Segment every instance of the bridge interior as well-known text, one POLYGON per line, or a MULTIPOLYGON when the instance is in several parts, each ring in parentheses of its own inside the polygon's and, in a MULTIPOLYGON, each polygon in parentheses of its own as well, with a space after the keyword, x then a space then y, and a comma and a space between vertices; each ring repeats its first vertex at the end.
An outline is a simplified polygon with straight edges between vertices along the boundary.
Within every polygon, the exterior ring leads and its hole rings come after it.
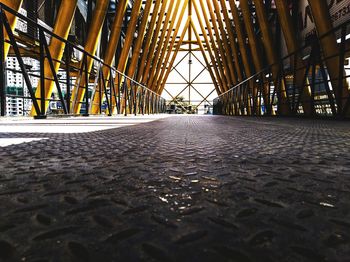
POLYGON ((346 0, 153 0, 0 0, 0 147, 0 261, 350 261, 350 128, 349 124, 350 104, 350 2, 346 0))

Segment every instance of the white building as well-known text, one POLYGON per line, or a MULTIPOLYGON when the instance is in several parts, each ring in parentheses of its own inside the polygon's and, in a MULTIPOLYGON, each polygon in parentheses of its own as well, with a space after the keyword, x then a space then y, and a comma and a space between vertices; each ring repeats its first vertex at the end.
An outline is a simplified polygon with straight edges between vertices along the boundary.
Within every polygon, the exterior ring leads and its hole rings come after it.
MULTIPOLYGON (((27 88, 18 62, 16 57, 7 57, 6 64, 7 69, 6 74, 7 91, 6 110, 8 116, 28 115, 30 109, 32 105, 32 100, 24 98, 30 96, 27 88), (15 97, 20 96, 22 97, 15 97)), ((27 68, 29 72, 37 72, 40 68, 39 62, 31 58, 25 57, 23 61, 27 68)), ((16 29, 23 32, 27 32, 27 24, 19 20, 16 26, 16 29)), ((38 83, 38 78, 31 76, 29 76, 32 86, 36 87, 38 83)), ((27 14, 26 10, 22 9, 20 11, 21 14, 25 15, 27 14)))

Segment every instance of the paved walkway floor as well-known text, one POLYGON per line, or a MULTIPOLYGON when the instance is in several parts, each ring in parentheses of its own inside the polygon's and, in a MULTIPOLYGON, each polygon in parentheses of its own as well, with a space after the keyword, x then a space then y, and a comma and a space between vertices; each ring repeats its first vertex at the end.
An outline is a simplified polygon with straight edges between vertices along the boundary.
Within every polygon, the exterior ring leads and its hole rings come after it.
POLYGON ((0 139, 30 138, 35 140, 0 147, 0 261, 350 261, 350 122, 291 119, 227 117, 215 116, 172 116, 148 123, 83 133, 23 133, 0 131, 0 139))

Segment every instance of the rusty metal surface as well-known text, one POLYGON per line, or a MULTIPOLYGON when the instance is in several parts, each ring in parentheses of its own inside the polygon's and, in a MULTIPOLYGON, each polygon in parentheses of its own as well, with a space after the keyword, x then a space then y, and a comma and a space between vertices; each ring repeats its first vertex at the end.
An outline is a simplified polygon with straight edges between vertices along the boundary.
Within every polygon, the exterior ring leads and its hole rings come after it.
POLYGON ((349 152, 350 130, 348 122, 297 119, 181 116, 162 119, 155 122, 122 128, 81 134, 13 134, 0 133, 0 137, 47 137, 49 139, 0 148, 0 261, 350 261, 350 156, 349 152))

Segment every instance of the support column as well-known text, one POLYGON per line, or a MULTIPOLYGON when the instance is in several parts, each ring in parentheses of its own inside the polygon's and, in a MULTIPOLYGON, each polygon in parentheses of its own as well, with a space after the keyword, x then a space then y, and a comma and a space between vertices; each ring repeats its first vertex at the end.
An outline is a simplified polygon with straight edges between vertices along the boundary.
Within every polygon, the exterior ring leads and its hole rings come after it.
MULTIPOLYGON (((344 68, 341 68, 339 63, 340 61, 340 52, 339 47, 337 43, 335 33, 328 34, 324 37, 321 36, 329 32, 333 29, 329 12, 327 1, 323 0, 308 0, 310 5, 313 16, 315 23, 317 32, 319 37, 322 37, 320 40, 321 47, 324 53, 324 57, 331 57, 325 61, 327 66, 327 70, 329 74, 334 92, 335 97, 337 101, 338 107, 343 109, 346 102, 349 96, 349 87, 346 79, 339 80, 339 76, 344 76, 345 74, 344 68)), ((350 115, 350 110, 344 114, 350 115)))
MULTIPOLYGON (((248 37, 248 41, 252 55, 253 62, 256 70, 256 73, 262 71, 263 69, 262 56, 260 50, 258 46, 259 46, 258 40, 255 33, 252 20, 251 18, 251 14, 249 5, 248 0, 241 0, 240 3, 241 10, 243 15, 244 25, 245 26, 248 37)), ((268 88, 264 88, 263 93, 264 91, 264 102, 265 106, 269 107, 269 99, 268 88)), ((253 95, 253 99, 257 101, 258 101, 258 95, 257 88, 254 88, 253 95)), ((257 104, 256 106, 256 110, 257 108, 260 113, 260 109, 257 104)))
MULTIPOLYGON (((275 51, 275 45, 273 40, 273 36, 270 28, 263 0, 254 0, 255 8, 258 19, 258 23, 261 31, 262 37, 262 41, 266 54, 268 63, 271 67, 272 76, 275 86, 279 85, 278 84, 279 73, 280 67, 278 63, 278 57, 275 51)), ((282 105, 286 105, 286 92, 281 92, 282 105)), ((270 96, 269 91, 269 85, 265 84, 263 88, 266 90, 268 97, 270 96)), ((283 114, 289 112, 289 108, 284 106, 281 109, 283 114)), ((268 114, 275 114, 272 107, 272 112, 270 112, 270 108, 268 105, 266 108, 268 114)), ((283 90, 285 89, 283 84, 283 90)), ((270 99, 267 100, 270 101, 270 99)))
MULTIPOLYGON (((217 45, 219 48, 221 54, 221 58, 223 62, 223 65, 227 81, 228 86, 227 86, 225 91, 227 91, 234 83, 233 79, 231 77, 230 70, 228 64, 229 64, 227 60, 228 58, 225 53, 225 51, 223 47, 223 44, 220 37, 220 33, 216 22, 216 18, 211 4, 211 0, 207 0, 207 8, 209 9, 209 13, 212 21, 212 23, 214 30, 217 43, 217 45)), ((204 11, 206 9, 203 9, 203 13, 204 11)), ((199 0, 201 1, 203 0, 199 0)))
MULTIPOLYGON (((22 5, 23 1, 24 0, 0 0, 0 2, 9 7, 17 12, 19 11, 22 5)), ((12 31, 15 29, 17 21, 17 17, 5 11, 5 13, 9 22, 12 31)), ((4 59, 6 60, 10 47, 10 44, 6 43, 4 45, 4 59)), ((4 31, 4 35, 6 40, 9 40, 5 29, 4 31)))
MULTIPOLYGON (((188 18, 186 22, 186 24, 181 34, 179 41, 173 54, 166 72, 162 80, 161 86, 159 91, 158 94, 161 94, 163 91, 167 80, 171 71, 173 65, 175 61, 177 55, 183 42, 187 30, 190 30, 189 25, 190 27, 190 18, 188 18)), ((170 51, 171 53, 171 50, 170 51)))
MULTIPOLYGON (((101 34, 104 21, 108 10, 109 0, 99 0, 96 4, 95 11, 94 9, 93 15, 94 19, 92 19, 87 39, 84 50, 91 55, 95 55, 98 45, 101 34)), ((76 78, 76 84, 73 88, 71 102, 72 100, 72 108, 71 112, 80 113, 81 103, 85 94, 85 71, 82 71, 80 75, 76 78)), ((91 57, 87 57, 88 69, 88 74, 90 74, 93 65, 93 61, 94 61, 91 57)))
MULTIPOLYGON (((142 1, 143 0, 136 0, 134 3, 131 13, 131 19, 128 24, 126 35, 124 43, 120 57, 118 62, 117 69, 120 72, 124 74, 129 57, 130 48, 133 42, 134 38, 134 34, 136 30, 136 23, 137 23, 141 7, 142 1)), ((112 110, 111 114, 113 114, 114 108, 115 110, 116 102, 115 97, 113 97, 112 100, 112 110)), ((98 109, 98 108, 95 104, 95 108, 93 105, 92 110, 93 111, 98 109)), ((118 82, 118 77, 116 77, 115 82, 118 82)))
MULTIPOLYGON (((211 24, 209 20, 203 0, 199 0, 199 1, 201 8, 204 21, 208 31, 212 49, 215 57, 215 59, 211 61, 216 61, 216 64, 220 73, 221 77, 217 77, 221 80, 221 92, 224 92, 228 90, 230 86, 228 79, 226 75, 224 64, 224 59, 222 62, 223 56, 222 59, 220 58, 222 49, 219 48, 217 43, 216 43, 211 24)), ((206 31, 204 29, 203 34, 206 35, 206 31)), ((200 17, 199 11, 196 16, 200 17)), ((196 3, 194 6, 196 7, 196 3)))
MULTIPOLYGON (((239 18, 239 14, 238 9, 234 0, 230 0, 229 2, 233 16, 237 37, 239 48, 241 54, 242 60, 246 75, 246 79, 252 76, 251 64, 249 60, 246 48, 245 39, 242 28, 240 19, 239 18)), ((253 81, 249 81, 247 87, 247 91, 246 89, 247 95, 246 99, 248 104, 246 106, 248 116, 252 114, 251 109, 251 103, 249 97, 249 91, 252 91, 255 87, 254 88, 254 83, 253 81)))
POLYGON ((167 12, 167 17, 163 27, 162 35, 161 35, 156 53, 153 59, 152 65, 151 68, 151 72, 149 73, 149 77, 147 81, 147 85, 146 86, 154 91, 156 90, 156 87, 152 86, 157 73, 160 71, 159 68, 161 64, 160 64, 163 58, 161 57, 163 54, 164 48, 168 48, 168 44, 176 17, 178 13, 181 1, 182 0, 176 0, 176 3, 174 11, 172 12, 171 19, 170 18, 170 14, 174 5, 171 5, 167 12), (169 28, 168 26, 169 23, 169 28))
MULTIPOLYGON (((162 1, 160 0, 156 0, 155 7, 154 7, 150 23, 148 29, 147 34, 145 37, 146 40, 142 47, 142 54, 141 61, 137 70, 137 74, 136 81, 139 82, 142 80, 142 75, 143 77, 144 70, 146 63, 149 48, 154 35, 154 31, 156 24, 158 16, 159 18, 158 12, 160 8, 162 1)), ((165 8, 165 6, 163 7, 161 8, 165 8)))
MULTIPOLYGON (((131 78, 134 79, 138 61, 140 58, 142 44, 145 37, 146 28, 151 10, 152 5, 154 6, 152 1, 147 1, 145 6, 143 10, 143 14, 140 26, 137 33, 138 36, 134 45, 131 60, 126 75, 131 78)), ((134 95, 137 95, 139 91, 139 88, 136 88, 136 94, 134 95)), ((136 104, 139 104, 139 101, 135 99, 136 100, 134 100, 136 104)))
POLYGON ((213 81, 214 86, 217 93, 220 94, 220 91, 216 80, 213 72, 210 66, 209 60, 208 59, 206 55, 204 47, 199 35, 191 19, 191 25, 195 34, 197 41, 198 45, 199 44, 203 57, 208 68, 208 70, 213 81))
POLYGON ((182 7, 179 18, 178 19, 176 24, 174 33, 173 33, 171 42, 169 46, 166 49, 167 54, 164 60, 163 66, 159 75, 156 79, 155 82, 155 86, 157 86, 156 93, 160 95, 161 94, 160 90, 162 90, 162 79, 164 78, 165 72, 166 72, 168 63, 169 63, 170 57, 176 41, 176 37, 180 29, 180 28, 184 14, 185 13, 188 1, 189 0, 185 0, 182 7))
MULTIPOLYGON (((128 2, 127 0, 121 0, 118 4, 114 20, 112 26, 108 45, 106 51, 105 50, 104 62, 107 66, 102 66, 102 72, 105 80, 108 81, 110 76, 110 69, 108 66, 112 66, 120 38, 123 22, 124 16, 128 2)), ((90 110, 92 114, 97 114, 99 110, 99 102, 102 97, 102 93, 96 92, 93 97, 93 102, 94 110, 90 110)))
MULTIPOLYGON (((281 26, 286 43, 289 54, 294 53, 300 48, 296 35, 296 31, 293 25, 292 20, 288 6, 286 0, 275 0, 276 8, 277 6, 278 15, 281 26)), ((300 69, 296 73, 296 77, 295 82, 300 91, 301 90, 304 89, 301 97, 303 109, 305 115, 314 115, 315 109, 311 105, 310 100, 311 102, 311 94, 309 88, 304 87, 304 77, 306 69, 304 68, 304 64, 302 60, 302 57, 300 53, 296 53, 293 58, 297 60, 295 64, 297 69, 300 69)), ((286 89, 280 91, 282 96, 286 97, 286 89)))
MULTIPOLYGON (((206 31, 201 18, 201 15, 197 6, 196 2, 194 1, 193 3, 199 24, 202 31, 203 37, 204 37, 207 48, 210 58, 213 64, 216 61, 214 56, 212 50, 206 31)), ((216 65, 214 64, 211 66, 214 68, 215 76, 216 74, 216 80, 218 84, 218 87, 217 90, 219 96, 223 91, 224 89, 221 77, 218 69, 216 65)), ((210 63, 208 60, 208 68, 210 67, 210 63)), ((213 78, 213 82, 215 79, 215 78, 213 78)))
POLYGON ((227 8, 225 0, 220 0, 221 5, 225 23, 227 29, 230 42, 231 51, 233 52, 234 62, 234 63, 238 78, 238 82, 242 81, 243 79, 243 75, 241 65, 239 61, 238 50, 237 50, 235 37, 233 33, 233 30, 231 21, 229 17, 227 8))
MULTIPOLYGON (((77 0, 62 0, 57 16, 53 32, 55 34, 66 40, 67 40, 72 23, 77 5, 77 0)), ((52 36, 49 49, 53 62, 55 71, 57 73, 61 63, 56 61, 61 61, 64 51, 66 43, 52 36)), ((44 75, 46 79, 44 88, 45 92, 45 108, 44 113, 47 110, 52 93, 55 82, 49 79, 53 79, 53 74, 50 68, 50 64, 46 58, 44 66, 44 75)), ((41 94, 41 85, 39 81, 36 91, 35 96, 38 98, 41 94)), ((31 116, 35 116, 37 114, 32 106, 31 112, 31 116)), ((41 105, 39 102, 39 107, 41 110, 41 105)))
MULTIPOLYGON (((219 7, 219 5, 217 1, 212 1, 213 3, 214 9, 218 22, 220 31, 222 36, 224 47, 226 52, 226 56, 228 61, 229 71, 232 82, 232 85, 236 85, 238 82, 236 75, 236 73, 234 67, 234 63, 232 55, 232 51, 229 45, 227 40, 227 36, 224 25, 222 19, 221 15, 221 11, 219 7)), ((206 0, 208 1, 210 0, 206 0)))
POLYGON ((161 22, 165 14, 166 9, 168 4, 168 0, 163 0, 163 2, 161 10, 159 15, 159 19, 160 19, 157 23, 155 31, 153 37, 153 41, 152 41, 148 51, 147 62, 143 71, 143 75, 141 81, 141 83, 145 84, 146 86, 148 78, 153 58, 154 58, 154 53, 156 46, 157 43, 160 42, 158 39, 161 27, 163 24, 163 33, 166 28, 167 28, 167 24, 166 21, 169 21, 171 10, 167 13, 164 23, 162 22, 161 22))

